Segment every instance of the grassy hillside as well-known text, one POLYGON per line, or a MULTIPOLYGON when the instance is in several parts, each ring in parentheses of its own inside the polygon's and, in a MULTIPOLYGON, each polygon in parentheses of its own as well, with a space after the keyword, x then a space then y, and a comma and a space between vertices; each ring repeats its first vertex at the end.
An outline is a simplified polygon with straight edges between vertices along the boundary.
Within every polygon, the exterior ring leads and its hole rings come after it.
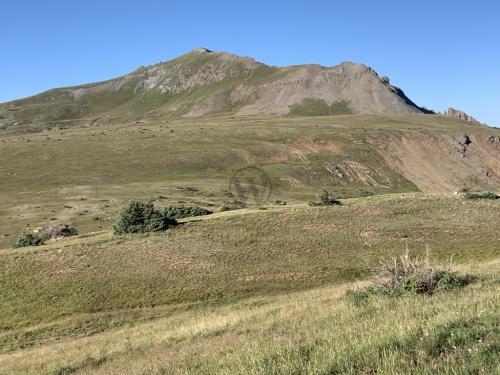
POLYGON ((138 236, 112 237, 107 233, 66 240, 42 247, 1 251, 0 256, 0 353, 0 361, 5 373, 53 374, 184 373, 312 373, 316 374, 363 373, 374 367, 383 374, 416 368, 419 373, 494 373, 494 352, 498 346, 498 281, 494 276, 498 274, 500 202, 465 201, 460 197, 416 193, 404 195, 399 194, 346 200, 341 207, 310 207, 299 205, 240 210, 186 221, 184 225, 164 233, 138 236), (343 296, 345 281, 366 279, 369 269, 382 257, 404 253, 406 247, 413 255, 429 253, 434 260, 446 262, 452 257, 463 270, 482 277, 462 291, 428 297, 407 297, 397 300, 375 299, 363 308, 351 305, 343 296))
POLYGON ((231 176, 241 167, 256 166, 264 171, 272 181, 273 191, 270 202, 279 199, 292 203, 305 202, 314 198, 321 189, 328 189, 339 197, 351 197, 398 192, 452 190, 469 183, 480 189, 495 189, 500 170, 500 161, 497 143, 489 143, 488 136, 500 137, 500 131, 491 128, 469 125, 438 116, 418 115, 289 117, 209 118, 166 122, 130 123, 104 127, 95 126, 65 130, 63 124, 51 130, 34 133, 2 131, 0 135, 0 248, 9 246, 21 230, 67 222, 73 222, 82 233, 110 228, 112 219, 125 200, 133 198, 154 198, 160 205, 183 201, 215 209, 225 201, 237 198, 228 193, 231 176), (470 152, 464 155, 452 147, 461 147, 453 137, 466 132, 475 139, 470 152))
POLYGON ((498 222, 500 218, 500 202, 465 201, 457 197, 419 194, 402 195, 394 195, 346 200, 344 206, 323 208, 298 205, 233 211, 190 221, 165 233, 138 236, 112 237, 106 233, 63 241, 41 247, 2 251, 0 255, 0 291, 5 302, 0 307, 0 326, 4 333, 0 340, 0 346, 7 351, 28 345, 33 338, 44 340, 91 333, 143 319, 161 316, 176 310, 237 301, 251 296, 281 293, 366 277, 366 270, 384 256, 402 253, 406 247, 413 254, 423 254, 429 250, 435 259, 443 261, 452 258, 459 263, 484 261, 498 257, 498 222))

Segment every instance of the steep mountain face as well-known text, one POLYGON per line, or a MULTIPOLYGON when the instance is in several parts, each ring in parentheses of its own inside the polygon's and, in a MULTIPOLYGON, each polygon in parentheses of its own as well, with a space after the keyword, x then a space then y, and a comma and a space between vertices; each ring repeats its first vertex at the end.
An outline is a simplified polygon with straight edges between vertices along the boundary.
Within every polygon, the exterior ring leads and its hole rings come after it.
POLYGON ((466 113, 460 110, 453 108, 447 108, 449 109, 444 112, 444 115, 452 118, 460 120, 469 122, 473 124, 481 124, 480 122, 473 117, 466 113))
POLYGON ((198 49, 173 60, 148 67, 142 67, 127 75, 107 81, 74 87, 54 89, 32 97, 0 105, 0 127, 7 127, 18 124, 31 124, 67 121, 82 124, 169 118, 196 117, 219 113, 230 113, 235 115, 268 114, 288 114, 293 106, 300 106, 306 114, 323 114, 318 108, 329 108, 329 114, 335 114, 338 107, 343 109, 337 113, 426 113, 425 109, 418 107, 399 89, 391 85, 388 78, 379 76, 374 70, 361 64, 346 62, 330 68, 317 65, 302 65, 279 68, 265 65, 252 59, 223 52, 213 52, 206 49, 198 49))

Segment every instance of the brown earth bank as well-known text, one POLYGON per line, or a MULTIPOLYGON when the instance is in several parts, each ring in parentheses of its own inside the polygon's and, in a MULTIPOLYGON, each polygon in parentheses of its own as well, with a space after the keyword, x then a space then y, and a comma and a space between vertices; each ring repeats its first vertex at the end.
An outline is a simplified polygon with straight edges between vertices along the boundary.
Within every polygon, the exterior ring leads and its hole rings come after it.
POLYGON ((414 183, 420 190, 429 192, 452 191, 465 187, 471 190, 498 190, 500 186, 500 138, 495 136, 457 134, 452 135, 412 133, 400 136, 392 135, 373 140, 379 151, 389 166, 414 183))

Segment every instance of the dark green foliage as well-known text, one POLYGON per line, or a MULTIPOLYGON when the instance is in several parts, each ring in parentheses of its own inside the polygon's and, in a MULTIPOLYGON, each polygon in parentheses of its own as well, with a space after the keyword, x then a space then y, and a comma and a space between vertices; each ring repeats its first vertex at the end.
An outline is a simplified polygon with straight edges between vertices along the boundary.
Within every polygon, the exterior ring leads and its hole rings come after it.
POLYGON ((437 292, 444 292, 463 287, 474 281, 475 277, 468 275, 464 276, 450 270, 450 267, 441 267, 430 264, 429 260, 412 259, 406 254, 398 259, 394 258, 383 260, 376 269, 377 273, 373 276, 372 280, 374 285, 356 290, 351 290, 346 293, 347 297, 357 306, 361 305, 367 302, 369 297, 373 295, 386 296, 396 296, 422 294, 432 295, 437 292))
POLYGON ((330 191, 323 190, 319 197, 319 201, 315 201, 307 203, 311 206, 323 206, 342 205, 342 203, 338 200, 334 198, 333 193, 329 192, 330 191))
POLYGON ((296 116, 325 116, 345 114, 353 114, 348 101, 339 101, 334 103, 328 104, 325 100, 321 99, 305 98, 302 102, 291 105, 290 108, 289 115, 296 116))
POLYGON ((165 230, 176 225, 177 221, 169 216, 165 209, 160 210, 156 209, 151 201, 129 201, 122 209, 118 216, 116 223, 113 227, 114 234, 140 233, 165 230))
POLYGON ((465 193, 463 194, 470 193, 470 188, 466 186, 464 186, 459 189, 458 190, 459 193, 465 193))
POLYGON ((77 229, 70 224, 66 224, 61 226, 56 226, 50 229, 50 237, 52 238, 69 237, 74 236, 79 234, 77 229))
POLYGON ((15 242, 12 246, 14 248, 18 248, 30 246, 39 246, 44 244, 44 242, 50 237, 45 233, 40 233, 42 234, 34 233, 30 233, 22 232, 18 237, 15 242))
POLYGON ((200 216, 212 214, 212 211, 206 209, 201 207, 186 206, 180 205, 182 206, 169 206, 164 209, 168 217, 176 219, 195 216, 200 216))
POLYGON ((480 200, 484 199, 491 200, 495 200, 499 198, 500 197, 496 194, 492 192, 469 192, 464 195, 464 199, 471 200, 480 200))

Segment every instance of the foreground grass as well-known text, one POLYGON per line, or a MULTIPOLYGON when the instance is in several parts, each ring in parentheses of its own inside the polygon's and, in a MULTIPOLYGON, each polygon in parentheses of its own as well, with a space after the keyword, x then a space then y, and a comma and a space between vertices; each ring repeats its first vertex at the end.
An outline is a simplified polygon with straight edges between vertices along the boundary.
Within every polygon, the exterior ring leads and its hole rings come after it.
POLYGON ((413 296, 394 299, 381 297, 372 300, 362 307, 354 307, 345 296, 345 292, 352 284, 316 289, 271 297, 254 298, 223 306, 184 311, 168 317, 121 328, 83 338, 68 339, 0 355, 1 374, 240 374, 437 374, 494 374, 500 370, 497 362, 499 347, 498 311, 499 301, 498 261, 462 266, 462 271, 470 272, 481 276, 480 280, 461 290, 428 296, 413 296))

